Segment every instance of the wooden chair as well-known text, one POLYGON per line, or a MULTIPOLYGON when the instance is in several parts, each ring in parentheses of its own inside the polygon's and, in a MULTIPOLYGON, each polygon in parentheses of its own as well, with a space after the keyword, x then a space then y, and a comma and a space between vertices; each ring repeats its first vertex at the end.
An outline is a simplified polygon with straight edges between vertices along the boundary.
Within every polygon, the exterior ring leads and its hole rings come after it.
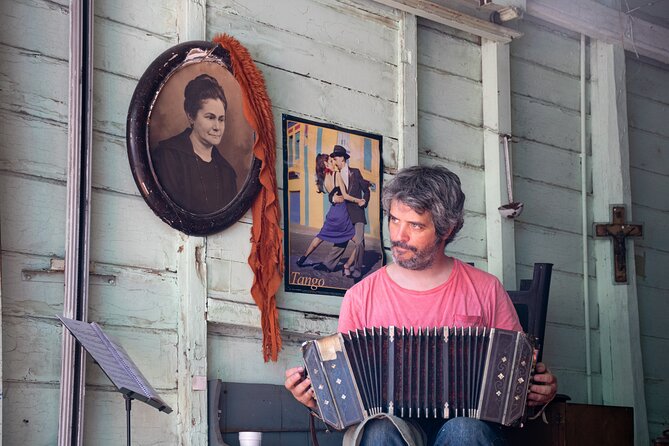
MULTIPOLYGON (((241 431, 256 431, 263 432, 263 443, 282 446, 310 445, 307 410, 288 393, 282 385, 239 383, 224 382, 216 379, 210 381, 208 390, 209 436, 209 446, 238 446, 237 433, 241 431)), ((536 337, 539 342, 539 359, 541 355, 545 330, 546 315, 552 268, 552 264, 540 263, 534 265, 533 280, 521 280, 519 291, 508 291, 517 312, 524 331, 536 337)), ((321 446, 340 445, 343 437, 342 432, 327 432, 324 424, 318 420, 317 425, 318 439, 321 446)))

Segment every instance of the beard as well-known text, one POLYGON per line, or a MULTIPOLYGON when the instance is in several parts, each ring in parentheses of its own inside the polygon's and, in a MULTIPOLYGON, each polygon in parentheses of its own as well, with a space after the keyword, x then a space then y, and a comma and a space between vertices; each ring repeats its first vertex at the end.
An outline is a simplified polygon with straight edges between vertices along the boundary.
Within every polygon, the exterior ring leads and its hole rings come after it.
POLYGON ((410 251, 415 255, 407 259, 401 259, 397 257, 392 249, 391 250, 393 261, 401 267, 411 270, 424 270, 432 266, 436 258, 437 253, 441 247, 441 240, 437 239, 433 245, 421 250, 415 247, 399 241, 391 241, 391 248, 397 247, 410 251))

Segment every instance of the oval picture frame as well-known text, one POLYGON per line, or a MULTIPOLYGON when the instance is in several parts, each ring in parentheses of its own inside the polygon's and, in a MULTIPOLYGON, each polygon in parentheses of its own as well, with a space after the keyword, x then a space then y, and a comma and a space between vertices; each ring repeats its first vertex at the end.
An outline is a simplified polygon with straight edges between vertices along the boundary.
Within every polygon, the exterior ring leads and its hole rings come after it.
MULTIPOLYGON (((127 119, 126 138, 129 161, 133 177, 142 197, 155 214, 170 226, 188 235, 204 236, 219 232, 239 220, 249 208, 261 185, 259 178, 261 163, 252 153, 256 135, 244 116, 242 103, 244 94, 234 76, 229 53, 220 44, 204 41, 190 41, 171 47, 153 61, 139 80, 130 103, 127 119), (199 126, 197 120, 185 111, 185 87, 205 73, 222 87, 227 105, 225 109, 224 128, 211 131, 210 122, 199 126), (202 136, 208 144, 213 144, 210 162, 196 156, 191 137, 202 136), (218 138, 218 143, 210 142, 212 138, 218 138)), ((200 107, 197 116, 208 111, 203 107, 205 100, 199 100, 200 107)))

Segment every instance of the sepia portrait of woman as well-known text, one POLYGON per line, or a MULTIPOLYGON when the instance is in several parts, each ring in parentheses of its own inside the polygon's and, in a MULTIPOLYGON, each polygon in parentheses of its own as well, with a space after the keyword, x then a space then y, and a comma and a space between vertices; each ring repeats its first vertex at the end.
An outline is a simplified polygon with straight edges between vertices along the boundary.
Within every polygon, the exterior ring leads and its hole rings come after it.
POLYGON ((235 171, 229 162, 222 156, 217 147, 221 143, 226 127, 227 100, 223 89, 215 78, 207 74, 200 74, 185 86, 183 107, 190 126, 178 134, 160 142, 151 153, 153 164, 158 180, 173 201, 181 207, 196 214, 210 214, 223 208, 237 195, 237 180, 235 171))

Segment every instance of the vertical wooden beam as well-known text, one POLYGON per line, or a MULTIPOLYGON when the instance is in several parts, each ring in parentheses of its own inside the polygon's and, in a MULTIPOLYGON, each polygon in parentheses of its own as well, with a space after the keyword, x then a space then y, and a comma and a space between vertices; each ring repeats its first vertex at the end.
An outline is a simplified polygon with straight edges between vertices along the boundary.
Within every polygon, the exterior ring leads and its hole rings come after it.
MULTIPOLYGON (((634 407, 636 444, 645 445, 649 443, 644 387, 644 376, 642 362, 633 242, 627 243, 628 267, 628 284, 615 286, 613 276, 613 263, 611 242, 607 240, 594 240, 596 258, 597 292, 599 307, 603 404, 630 406, 634 407)), ((625 54, 621 47, 595 40, 591 48, 592 100, 592 148, 593 180, 593 216, 595 221, 608 221, 610 217, 610 206, 614 204, 625 204, 628 214, 627 220, 632 220, 627 110, 626 104, 625 54)))
POLYGON ((481 49, 482 61, 483 111, 484 139, 485 196, 488 272, 498 277, 507 289, 516 289, 516 278, 514 220, 502 217, 498 210, 499 206, 508 202, 503 147, 501 143, 500 134, 511 134, 510 73, 510 64, 509 45, 482 39, 481 49))
POLYGON ((411 166, 418 165, 418 108, 417 85, 417 18, 413 14, 402 12, 399 29, 398 59, 399 63, 398 90, 399 110, 399 125, 400 129, 397 159, 397 165, 398 169, 411 166))
MULTIPOLYGON (((91 175, 93 46, 93 26, 94 0, 71 0, 69 7, 70 22, 69 35, 69 95, 66 226, 63 316, 80 321, 87 321, 88 301, 91 175)), ((82 445, 83 441, 85 386, 85 352, 82 347, 67 330, 62 330, 58 446, 82 445)))
POLYGON ((177 4, 177 36, 179 43, 194 40, 206 40, 206 9, 205 0, 180 0, 177 4))
MULTIPOLYGON (((180 446, 206 446, 208 441, 207 396, 207 334, 206 311, 207 288, 206 249, 206 238, 188 236, 181 234, 177 276, 179 285, 178 350, 177 401, 177 421, 180 446)), ((206 8, 204 0, 180 0, 178 4, 177 29, 179 42, 206 39, 206 8)))
POLYGON ((178 333, 177 418, 180 446, 206 446, 208 437, 207 402, 206 384, 207 380, 207 336, 206 313, 207 281, 206 252, 206 238, 181 235, 181 243, 178 264, 179 302, 178 333))

